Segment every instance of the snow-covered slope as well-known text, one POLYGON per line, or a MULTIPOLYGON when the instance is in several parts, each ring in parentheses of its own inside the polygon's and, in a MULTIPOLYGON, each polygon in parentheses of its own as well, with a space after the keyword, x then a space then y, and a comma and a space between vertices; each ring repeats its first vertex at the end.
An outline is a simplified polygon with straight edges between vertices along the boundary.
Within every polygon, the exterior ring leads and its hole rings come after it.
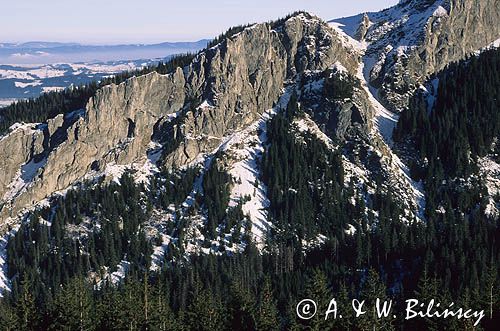
POLYGON ((489 45, 494 45, 500 34, 500 25, 490 23, 498 21, 499 10, 487 10, 499 6, 495 0, 472 1, 468 0, 410 0, 401 2, 397 5, 379 12, 362 14, 351 17, 337 19, 330 21, 352 38, 362 42, 366 47, 365 55, 371 59, 365 61, 365 74, 369 82, 380 89, 380 101, 392 111, 398 112, 404 110, 410 97, 423 81, 430 75, 445 68, 447 64, 461 59, 479 49, 489 45), (468 19, 474 16, 474 20, 468 19))
MULTIPOLYGON (((370 102, 375 111, 373 119, 374 125, 371 133, 378 144, 370 148, 380 155, 382 167, 390 179, 389 184, 395 192, 399 192, 399 198, 404 202, 406 212, 408 217, 416 216, 422 219, 425 206, 425 198, 422 183, 416 183, 410 178, 408 168, 392 150, 393 143, 392 138, 393 131, 398 121, 399 116, 385 107, 382 103, 379 96, 379 89, 371 83, 370 75, 375 70, 379 70, 380 61, 377 61, 377 56, 384 57, 393 50, 393 46, 386 45, 382 55, 378 55, 377 50, 381 47, 381 43, 388 42, 384 38, 392 29, 404 23, 399 21, 401 14, 407 10, 398 7, 394 7, 381 13, 375 13, 370 16, 363 15, 331 21, 330 25, 343 36, 345 41, 360 53, 362 61, 358 69, 357 76, 363 89, 367 94, 370 102), (370 36, 359 41, 354 39, 359 32, 359 26, 364 17, 369 19, 368 27, 372 28, 376 24, 371 21, 383 22, 379 28, 373 30, 370 36), (390 25, 391 20, 397 22, 390 25)), ((353 176, 361 183, 370 185, 369 172, 360 165, 345 163, 346 169, 353 172, 353 176)), ((430 9, 424 13, 420 13, 409 22, 409 29, 415 29, 415 25, 423 23, 430 9)), ((418 41, 408 38, 398 42, 409 44, 418 41)), ((413 31, 413 37, 418 33, 413 31)))

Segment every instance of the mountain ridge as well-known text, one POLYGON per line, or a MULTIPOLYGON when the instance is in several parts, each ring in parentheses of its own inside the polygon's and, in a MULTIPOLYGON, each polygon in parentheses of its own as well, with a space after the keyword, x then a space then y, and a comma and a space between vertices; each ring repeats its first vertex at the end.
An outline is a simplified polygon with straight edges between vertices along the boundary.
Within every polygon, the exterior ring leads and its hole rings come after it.
POLYGON ((408 103, 409 98, 426 77, 445 68, 447 64, 459 60, 498 39, 500 33, 499 12, 491 9, 500 6, 498 0, 479 1, 453 0, 440 0, 436 1, 405 1, 378 13, 369 13, 331 21, 343 25, 348 24, 347 33, 354 38, 360 27, 364 29, 362 37, 370 43, 366 52, 372 56, 373 67, 369 72, 369 82, 380 89, 381 101, 392 111, 400 113, 408 103))
MULTIPOLYGON (((198 84, 200 83, 204 83, 205 79, 199 77, 193 74, 197 70, 190 69, 194 71, 188 71, 186 76, 187 76, 190 83, 187 84, 187 94, 180 91, 184 86, 186 80, 185 76, 182 72, 178 70, 173 76, 168 76, 163 77, 155 73, 150 74, 146 76, 134 78, 131 79, 127 82, 117 86, 118 90, 112 86, 110 87, 106 87, 101 91, 99 91, 96 97, 89 101, 87 108, 87 114, 85 120, 86 124, 93 121, 96 123, 102 123, 99 125, 107 125, 114 122, 110 119, 105 121, 98 121, 96 116, 95 118, 93 114, 98 114, 97 109, 104 107, 109 109, 109 105, 106 105, 107 101, 106 100, 110 98, 117 98, 114 93, 118 93, 126 98, 134 98, 134 93, 133 91, 138 88, 134 88, 135 84, 142 85, 151 86, 152 89, 157 83, 155 82, 165 82, 172 81, 169 84, 176 86, 178 92, 174 92, 175 98, 170 98, 169 100, 173 100, 174 107, 173 113, 179 111, 184 102, 184 98, 196 98, 201 105, 204 96, 202 95, 208 92, 212 94, 225 93, 223 90, 220 91, 206 90, 208 88, 198 84), (100 101, 103 97, 104 101, 100 101), (100 107, 99 103, 103 104, 100 107), (203 92, 204 89, 207 92, 203 92)), ((184 149, 178 148, 175 153, 175 157, 170 156, 170 160, 174 160, 173 163, 177 163, 177 165, 182 165, 182 163, 186 161, 176 162, 178 158, 182 159, 183 155, 189 155, 190 153, 185 151, 190 149, 194 149, 194 154, 192 151, 191 154, 195 156, 200 152, 208 147, 210 150, 210 146, 215 147, 214 143, 206 142, 201 142, 201 146, 198 140, 188 139, 183 143, 188 145, 184 149), (193 144, 196 142, 196 145, 193 144)), ((257 33, 261 35, 266 34, 269 36, 271 42, 278 42, 275 35, 274 37, 272 33, 269 26, 265 24, 261 24, 251 28, 247 28, 248 30, 244 30, 243 34, 249 34, 248 31, 252 31, 252 33, 257 33)), ((292 58, 287 59, 282 58, 281 62, 276 64, 281 72, 281 74, 279 74, 279 71, 274 73, 274 75, 268 77, 276 77, 275 74, 282 75, 277 77, 283 81, 286 74, 285 69, 285 64, 287 60, 289 64, 288 70, 295 70, 295 64, 291 62, 296 60, 292 58)), ((269 109, 272 105, 272 101, 263 99, 260 94, 259 97, 254 99, 258 108, 265 109, 269 109), (264 103, 259 106, 262 101, 264 103)), ((126 134, 129 123, 127 120, 124 120, 123 125, 123 130, 118 130, 116 126, 116 120, 112 131, 103 131, 109 134, 113 132, 118 132, 123 131, 122 138, 125 142, 128 134, 126 134)), ((201 73, 203 74, 204 69, 204 65, 198 62, 199 61, 203 62, 205 57, 207 57, 206 53, 201 53, 198 58, 194 60, 192 66, 198 66, 201 73)), ((217 49, 214 54, 214 47, 208 52, 212 52, 210 56, 216 61, 220 61, 219 57, 222 52, 227 52, 227 50, 223 50, 217 49)), ((216 132, 221 128, 213 127, 208 127, 204 130, 208 130, 205 134, 209 136, 216 136, 222 134, 216 132)), ((290 29, 301 28, 303 22, 298 18, 294 18, 290 24, 290 29)), ((170 102, 166 100, 162 102, 161 98, 155 107, 165 107, 170 108, 169 103, 170 102), (164 106, 161 103, 166 102, 164 106)), ((232 46, 230 41, 228 41, 230 49, 237 51, 244 45, 240 42, 232 46)), ((274 92, 273 89, 269 90, 272 96, 271 99, 276 99, 278 94, 281 89, 274 87, 274 92)), ((303 62, 298 62, 298 66, 302 66, 317 65, 313 63, 309 64, 308 65, 308 61, 305 57, 300 60, 303 62)), ((146 100, 155 100, 142 95, 139 100, 139 104, 142 105, 145 103, 144 102, 150 103, 151 102, 146 100)), ((70 171, 70 175, 75 179, 84 174, 79 171, 70 171)), ((139 125, 138 120, 139 119, 135 119, 134 122, 138 131, 142 132, 144 127, 139 125)), ((58 119, 49 120, 49 124, 48 127, 51 127, 51 123, 55 123, 58 121, 62 121, 62 117, 60 115, 58 119)), ((218 101, 221 103, 226 103, 228 102, 234 105, 236 100, 227 99, 224 101, 218 101)), ((3 137, 2 142, 7 145, 10 145, 8 137, 3 137)), ((189 121, 194 121, 197 119, 194 117, 189 117, 192 116, 192 113, 188 113, 188 120, 189 121)), ((322 64, 323 59, 313 59, 313 61, 320 61, 317 62, 320 66, 325 64, 322 64)), ((247 70, 255 70, 259 67, 251 68, 246 68, 246 64, 240 64, 247 70)), ((42 144, 39 138, 34 139, 35 144, 42 144)), ((70 156, 73 153, 69 152, 68 156, 70 161, 75 158, 70 156)), ((241 85, 240 83, 232 83, 245 88, 245 84, 241 85)), ((103 114, 112 114, 113 112, 108 111, 104 111, 103 114)), ((58 188, 56 190, 65 188, 63 184, 62 186, 55 186, 58 188)), ((280 86, 282 83, 277 82, 272 86, 280 86)), ((264 87, 265 86, 257 86, 262 92, 264 87)), ((134 139, 132 146, 137 143, 138 139, 134 139)), ((110 143, 108 148, 111 148, 116 143, 110 143)), ((53 165, 56 170, 58 162, 56 161, 53 165)), ((90 169, 90 165, 93 161, 84 168, 90 169)), ((122 97, 118 97, 118 100, 126 100, 122 97)), ((116 108, 122 112, 122 106, 116 108)), ((290 41, 293 41, 293 34, 292 37, 288 37, 290 41)), ((298 46, 291 45, 292 49, 296 48, 298 46)), ((194 127, 200 125, 193 122, 194 127)), ((273 51, 271 48, 263 51, 273 51)), ((227 105, 223 105, 223 107, 234 107, 227 105)), ((320 22, 316 17, 315 22, 320 22)), ((229 94, 230 95, 235 92, 230 91, 229 94)), ((75 134, 69 134, 69 137, 73 136, 75 134)), ((236 40, 241 40, 241 38, 236 38, 236 40)), ((54 171, 53 173, 57 173, 60 171, 54 171)), ((330 52, 334 49, 329 48, 330 52)), ((161 86, 166 83, 160 83, 161 86)), ((6 166, 6 168, 11 168, 10 166, 6 166)), ((154 123, 150 123, 151 127, 154 123)), ((86 128, 84 132, 88 132, 86 128)), ((140 144, 144 146, 148 144, 146 144, 140 144)), ((107 149, 105 153, 109 153, 107 149)), ((66 181, 66 185, 70 184, 66 181)), ((5 189, 1 192, 5 193, 5 189)), ((116 142, 120 141, 117 138, 116 142)), ((224 41, 224 48, 226 42, 224 41)), ((70 128, 70 130, 76 130, 74 129, 70 128)), ((71 148, 69 148, 69 150, 74 150, 71 148)), ((60 153, 59 150, 55 152, 60 153)), ((356 62, 352 61, 351 64, 356 62)), ((291 32, 295 34, 295 31, 291 32)), ((264 80, 261 77, 260 80, 264 80)), ((271 88, 269 85, 267 88, 271 88)), ((157 92, 151 92, 154 93, 159 93, 157 92)), ((51 163, 49 162, 48 167, 51 163)), ((228 65, 227 63, 223 65, 228 65)), ((235 87, 238 89, 240 87, 235 87)), ((272 67, 274 64, 271 64, 272 67)), ((217 75, 217 72, 214 74, 217 75)), ((127 101, 128 104, 130 101, 127 101)), ((115 137, 117 137, 115 133, 115 137)), ((193 158, 191 155, 191 159, 193 158)), ((138 106, 143 107, 145 106, 138 106)), ((27 156, 23 157, 26 158, 27 156)), ((166 161, 169 162, 173 161, 166 161)))
MULTIPOLYGON (((253 101, 248 101, 230 99, 219 100, 227 87, 221 90, 213 89, 213 85, 202 85, 215 78, 216 84, 222 84, 216 80, 227 73, 214 71, 213 78, 198 75, 206 72, 210 75, 211 68, 206 65, 217 67, 231 65, 227 62, 214 65, 209 62, 230 57, 232 48, 240 55, 246 53, 241 51, 245 44, 242 40, 245 36, 252 35, 245 42, 251 44, 255 34, 260 35, 260 38, 269 38, 271 44, 279 41, 273 39, 273 29, 267 24, 257 24, 246 28, 241 32, 220 44, 200 53, 189 67, 183 71, 177 70, 174 75, 161 76, 154 73, 141 77, 134 78, 116 87, 106 87, 90 100, 84 116, 67 123, 66 116, 60 116, 48 121, 48 126, 39 126, 33 130, 26 126, 21 126, 12 133, 2 138, 2 144, 7 152, 13 144, 17 145, 32 146, 24 148, 29 153, 20 153, 18 160, 4 161, 3 168, 7 170, 4 176, 4 185, 0 193, 5 197, 13 195, 8 193, 6 187, 9 183, 14 174, 23 164, 27 166, 33 160, 36 155, 46 155, 48 164, 34 163, 39 165, 36 171, 42 171, 46 167, 50 178, 54 173, 57 177, 44 184, 28 183, 27 187, 40 185, 41 194, 31 193, 25 196, 33 195, 31 201, 39 201, 52 192, 63 190, 75 180, 81 178, 97 164, 102 168, 109 162, 123 163, 134 162, 139 155, 144 155, 148 145, 147 139, 140 143, 141 136, 130 136, 131 125, 139 132, 150 131, 153 125, 156 127, 168 125, 168 121, 161 117, 156 118, 157 123, 150 122, 145 126, 140 123, 145 119, 133 118, 133 113, 125 117, 120 128, 116 127, 116 121, 111 118, 104 120, 97 114, 101 113, 106 116, 110 116, 114 111, 102 111, 102 109, 109 109, 109 99, 126 100, 126 104, 116 107, 120 109, 131 107, 130 103, 134 98, 138 98, 136 102, 139 108, 151 103, 147 100, 153 100, 148 93, 153 93, 157 99, 160 90, 155 91, 157 85, 171 85, 173 89, 170 98, 160 97, 159 102, 152 108, 161 109, 166 108, 171 110, 173 115, 178 116, 180 112, 185 112, 186 107, 192 107, 192 100, 197 100, 196 102, 201 105, 197 110, 202 117, 198 119, 195 112, 186 112, 187 117, 183 119, 184 123, 180 122, 181 126, 174 125, 174 130, 170 133, 178 145, 173 148, 166 157, 164 162, 167 167, 176 167, 184 165, 192 161, 200 154, 213 149, 219 144, 221 137, 225 135, 225 129, 214 122, 214 126, 204 126, 212 121, 204 117, 205 112, 214 113, 217 104, 221 104, 228 109, 235 108, 239 103, 248 106, 248 102, 257 102, 256 109, 270 109, 274 101, 281 93, 280 89, 270 90, 270 99, 261 101, 263 93, 263 88, 270 88, 270 85, 257 86, 254 82, 249 81, 258 91, 259 96, 253 101), (115 122, 113 129, 99 129, 100 135, 107 137, 114 136, 113 142, 106 143, 104 150, 105 159, 101 159, 87 156, 85 152, 81 153, 78 157, 72 156, 73 153, 80 153, 77 147, 76 152, 73 146, 83 134, 93 134, 89 126, 82 126, 93 122, 102 124, 115 122), (59 128, 65 131, 69 140, 53 150, 43 150, 47 136, 53 135, 59 128), (57 175, 62 169, 60 163, 52 154, 64 156, 69 165, 73 164, 76 168, 66 168, 67 175, 57 175), (141 92, 142 96, 136 96, 134 91, 140 85, 149 86, 152 92, 141 92), (90 160, 87 165, 80 165, 73 160, 90 160), (191 132, 199 132, 201 128, 201 136, 192 136, 191 132), (66 148, 67 153, 61 152, 61 148, 66 148), (126 156, 129 152, 134 156, 130 158, 126 156), (116 150, 116 144, 123 145, 116 150), (186 105, 183 100, 191 100, 186 105), (179 142, 179 136, 185 137, 179 142)), ((338 25, 334 25, 331 31, 326 25, 321 28, 327 31, 321 38, 327 37, 332 41, 327 41, 328 47, 325 48, 315 40, 317 49, 325 49, 329 52, 335 52, 332 45, 337 43, 337 53, 326 54, 315 50, 308 55, 307 46, 303 48, 303 52, 299 60, 292 56, 297 49, 296 42, 294 36, 301 33, 305 27, 312 31, 317 28, 311 27, 307 24, 319 24, 320 20, 308 14, 299 13, 286 19, 280 28, 285 30, 281 42, 287 43, 292 52, 278 62, 264 65, 267 67, 282 68, 267 78, 260 77, 260 81, 264 82, 271 78, 276 80, 276 74, 281 71, 278 81, 285 82, 287 75, 295 75, 300 72, 309 70, 310 65, 314 72, 317 65, 322 71, 326 68, 321 57, 317 58, 317 54, 327 58, 332 55, 334 59, 328 60, 328 66, 333 66, 339 63, 341 68, 348 71, 353 76, 363 82, 367 74, 360 74, 364 65, 358 60, 367 52, 373 52, 369 46, 364 49, 362 43, 347 41, 347 46, 343 38, 347 37, 339 30, 338 25), (284 72, 285 64, 287 68, 284 72)), ((368 88, 372 84, 368 82, 367 88, 357 89, 355 90, 361 92, 356 96, 358 106, 362 105, 361 114, 362 120, 370 131, 372 121, 379 124, 385 118, 397 115, 383 113, 385 108, 381 108, 377 101, 377 92, 368 88)), ((252 114, 244 109, 235 113, 238 122, 223 124, 227 117, 220 123, 234 130, 236 123, 241 123, 242 117, 237 113, 252 114)), ((387 132, 391 133, 395 122, 391 119, 394 124, 389 124, 389 131, 385 132, 378 126, 387 144, 391 144, 389 136, 387 132)), ((380 147, 384 154, 391 155, 399 165, 398 158, 390 152, 390 147, 380 147)), ((240 129, 254 121, 256 117, 251 117, 243 121, 244 125, 237 124, 240 129)), ((346 122, 341 130, 337 127, 332 130, 338 133, 351 125, 346 122)), ((229 90, 244 88, 245 84, 236 83, 235 88, 230 86, 229 90)), ((245 63, 244 68, 249 71, 249 77, 255 74, 253 68, 247 68, 245 63)), ((373 68, 364 68, 370 73, 368 77, 372 76, 373 68)), ((276 51, 271 48, 264 52, 280 52, 279 47, 276 51)), ((274 82, 271 86, 279 86, 284 83, 274 82)), ((14 215, 17 208, 10 210, 10 216, 14 215)), ((2 215, 6 217, 7 208, 3 208, 2 215)), ((32 178, 41 177, 39 172, 32 178)), ((154 112, 149 112, 146 118, 151 116, 154 112)), ((403 172, 407 172, 406 167, 402 166, 403 172)), ((101 149, 93 146, 95 152, 101 149)), ((342 111, 335 116, 343 116, 342 111)), ((30 188, 31 192, 36 192, 35 188, 30 188)), ((400 8, 404 3, 393 8, 400 8)), ((20 203, 21 206, 29 200, 20 203)), ((163 109, 157 113, 164 113, 163 109)), ((229 113, 224 110, 225 116, 229 113)), ((437 1, 433 6, 441 2, 437 1)), ((272 59, 277 55, 271 55, 272 59)), ((89 142, 83 145, 89 146, 89 142)), ((382 13, 392 10, 388 9, 382 13)), ((44 181, 48 180, 46 175, 44 181)), ((246 91, 243 95, 249 94, 246 91)))
MULTIPOLYGON (((359 210, 359 219, 341 220, 336 237, 353 237, 362 230, 364 219, 375 218, 368 227, 379 228, 385 205, 397 204, 395 219, 403 225, 411 226, 426 222, 426 189, 422 180, 418 181, 411 176, 409 166, 392 140, 392 131, 417 89, 434 73, 493 42, 500 31, 483 31, 480 38, 469 40, 475 30, 463 13, 480 9, 493 0, 483 0, 475 7, 471 1, 415 1, 411 0, 377 14, 360 15, 353 19, 334 20, 329 24, 310 14, 298 12, 274 23, 254 24, 224 38, 217 44, 197 54, 188 65, 165 75, 153 72, 101 88, 87 103, 85 108, 49 119, 44 123, 16 124, 0 141, 0 155, 11 155, 13 150, 19 150, 11 157, 0 160, 1 227, 6 234, 30 219, 30 211, 57 208, 54 201, 83 182, 99 183, 98 179, 104 177, 106 183, 120 181, 128 171, 133 172, 132 178, 148 187, 157 180, 168 186, 165 172, 183 178, 187 176, 187 193, 181 203, 155 208, 147 226, 161 238, 146 236, 154 244, 152 257, 155 268, 160 268, 161 256, 168 254, 174 241, 186 255, 200 253, 221 253, 222 247, 230 253, 244 252, 247 246, 225 241, 231 217, 249 221, 250 237, 261 252, 274 251, 267 242, 271 236, 279 237, 287 228, 282 222, 288 218, 276 212, 276 201, 281 193, 292 201, 295 191, 310 189, 318 202, 326 194, 317 182, 315 167, 308 168, 311 182, 306 183, 296 174, 290 178, 276 170, 276 178, 298 186, 288 188, 286 194, 274 186, 266 166, 283 165, 273 157, 279 154, 273 147, 278 137, 292 145, 290 155, 305 153, 299 146, 314 146, 311 156, 328 156, 317 165, 327 174, 341 182, 323 183, 340 202, 334 208, 359 210), (170 222, 187 222, 184 239, 161 231, 170 222), (466 38, 456 39, 455 29, 467 20, 463 33, 466 38), (401 45, 400 32, 410 35, 409 45, 401 45), (353 23, 343 31, 340 25, 349 22, 353 23), (425 50, 426 55, 421 57, 418 50, 425 50), (337 165, 342 171, 331 173, 337 165)), ((313 250, 326 242, 324 233, 334 230, 319 227, 310 233, 298 224, 296 234, 305 249, 313 250)), ((335 219, 336 214, 323 205, 319 210, 335 219)), ((475 18, 487 23, 497 12, 475 18)), ((231 241, 237 236, 231 227, 231 241)))

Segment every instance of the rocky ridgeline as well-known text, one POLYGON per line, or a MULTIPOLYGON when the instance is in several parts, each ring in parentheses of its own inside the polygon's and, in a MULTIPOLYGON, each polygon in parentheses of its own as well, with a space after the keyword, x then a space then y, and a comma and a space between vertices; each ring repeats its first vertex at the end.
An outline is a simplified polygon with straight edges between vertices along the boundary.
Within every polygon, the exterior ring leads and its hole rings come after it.
POLYGON ((5 219, 57 191, 63 190, 90 173, 104 169, 109 164, 126 164, 145 161, 152 139, 164 144, 164 154, 160 163, 168 167, 182 166, 192 161, 201 153, 209 152, 220 143, 224 137, 249 125, 278 100, 286 83, 305 71, 323 71, 337 62, 355 74, 359 61, 359 54, 352 49, 346 49, 330 27, 318 18, 302 13, 274 24, 257 24, 199 54, 188 67, 167 75, 154 73, 132 78, 121 84, 103 87, 88 103, 85 110, 75 114, 58 116, 44 125, 22 125, 0 140, 1 155, 13 155, 1 161, 0 193, 3 203, 0 219, 5 219))
POLYGON ((496 40, 500 34, 499 0, 408 0, 384 11, 335 21, 352 26, 347 33, 362 43, 351 42, 345 35, 316 17, 302 12, 273 23, 256 24, 226 38, 219 44, 198 54, 190 65, 165 76, 155 73, 132 78, 121 84, 107 86, 98 91, 85 108, 66 115, 60 115, 46 123, 18 125, 0 141, 0 202, 0 222, 17 215, 23 208, 31 206, 58 191, 62 191, 88 175, 96 175, 112 164, 125 165, 145 162, 152 148, 162 156, 154 160, 158 166, 168 168, 186 166, 203 154, 213 152, 228 136, 249 126, 276 104, 286 87, 293 85, 303 106, 313 117, 319 128, 331 137, 350 140, 353 152, 362 147, 384 157, 388 165, 364 171, 367 175, 382 171, 392 178, 391 187, 406 186, 401 196, 412 190, 402 172, 399 177, 391 175, 402 168, 386 145, 373 138, 372 121, 376 108, 367 93, 368 89, 356 87, 352 99, 333 102, 316 90, 321 88, 326 74, 332 70, 341 71, 361 79, 360 70, 364 65, 364 77, 373 87, 378 88, 378 94, 390 110, 399 111, 405 108, 412 93, 430 75, 442 69, 450 62, 458 60, 496 40))
POLYGON ((379 13, 358 16, 359 27, 353 37, 370 42, 367 52, 376 63, 370 75, 370 82, 375 86, 380 88, 380 95, 389 110, 398 112, 405 108, 411 95, 426 77, 445 68, 447 64, 461 59, 496 40, 500 35, 500 0, 402 0, 399 5, 379 13))
POLYGON ((191 106, 198 105, 203 101, 208 101, 187 114, 180 133, 183 139, 178 148, 166 158, 166 165, 171 166, 180 166, 192 161, 201 153, 211 150, 217 146, 227 134, 239 130, 255 121, 263 112, 273 107, 281 94, 286 82, 292 81, 300 74, 310 71, 323 71, 337 62, 341 63, 354 74, 359 64, 359 55, 352 49, 345 49, 334 31, 318 18, 303 14, 299 14, 276 26, 265 24, 259 24, 246 29, 238 35, 228 39, 219 45, 200 54, 187 69, 186 75, 188 100, 191 100, 191 106))

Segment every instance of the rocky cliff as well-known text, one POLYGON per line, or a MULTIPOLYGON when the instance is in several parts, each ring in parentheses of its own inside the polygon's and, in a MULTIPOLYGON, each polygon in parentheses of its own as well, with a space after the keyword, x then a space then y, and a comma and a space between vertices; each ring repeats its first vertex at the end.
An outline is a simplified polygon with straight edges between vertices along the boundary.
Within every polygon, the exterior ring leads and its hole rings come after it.
MULTIPOLYGON (((21 149, 11 158, 6 159, 1 163, 0 192, 3 206, 0 218, 15 216, 18 211, 43 199, 54 192, 63 190, 82 178, 105 170, 108 165, 146 162, 148 153, 153 145, 163 156, 158 165, 169 167, 179 167, 191 162, 199 155, 210 151, 220 144, 228 134, 245 128, 277 102, 286 84, 306 72, 321 72, 337 63, 354 75, 359 64, 359 53, 344 46, 337 33, 321 20, 303 12, 271 24, 258 24, 245 29, 236 35, 228 37, 219 44, 198 54, 189 66, 166 76, 155 73, 132 78, 121 84, 104 87, 89 101, 85 109, 66 115, 61 115, 41 125, 26 125, 13 130, 0 141, 1 155, 11 155, 12 150, 21 149)), ((365 118, 370 116, 370 109, 359 109, 365 118)))
POLYGON ((334 21, 346 26, 345 31, 357 40, 367 43, 367 75, 371 84, 380 90, 380 96, 386 106, 396 113, 405 108, 411 95, 426 77, 443 69, 451 62, 457 61, 498 39, 500 35, 500 0, 409 0, 401 2, 396 6, 378 13, 371 13, 334 21))
POLYGON ((304 14, 291 17, 279 25, 259 24, 246 29, 238 35, 228 39, 219 45, 200 54, 186 70, 186 89, 192 105, 201 104, 193 111, 187 113, 181 132, 183 140, 173 153, 168 155, 165 162, 169 166, 179 166, 194 160, 198 154, 209 151, 218 145, 226 134, 240 129, 253 122, 265 111, 271 108, 281 94, 286 82, 296 79, 297 75, 312 71, 323 71, 336 63, 341 63, 354 74, 359 64, 359 55, 352 49, 346 49, 338 38, 336 32, 330 29, 325 23, 314 17, 304 14))
MULTIPOLYGON (((450 63, 486 46, 499 37, 498 0, 456 1, 408 0, 379 13, 368 13, 327 23, 307 13, 296 13, 278 21, 233 29, 213 46, 187 58, 192 62, 165 75, 154 72, 99 89, 82 109, 59 115, 42 123, 15 124, 0 140, 0 256, 0 290, 10 283, 6 271, 7 244, 19 225, 30 218, 51 228, 61 200, 55 196, 66 193, 67 207, 60 219, 75 217, 65 227, 73 240, 85 242, 87 234, 99 231, 108 219, 122 229, 125 217, 112 214, 102 217, 100 206, 105 199, 97 192, 92 203, 92 213, 73 215, 72 196, 85 197, 89 191, 106 187, 112 197, 118 185, 107 185, 99 179, 115 180, 125 189, 142 183, 133 204, 147 211, 138 232, 153 246, 152 269, 160 268, 167 252, 178 252, 184 257, 194 253, 236 253, 245 249, 248 234, 258 249, 265 250, 268 239, 286 229, 295 236, 298 228, 284 229, 271 210, 287 194, 286 207, 299 205, 297 216, 308 220, 304 228, 319 226, 301 239, 304 250, 326 242, 324 231, 330 231, 330 240, 371 232, 382 222, 415 224, 426 220, 426 195, 422 179, 411 175, 409 168, 399 157, 407 161, 418 153, 413 149, 403 150, 392 141, 392 131, 398 120, 397 112, 405 108, 414 91, 430 76, 450 63), (319 208, 313 213, 304 213, 313 204, 319 208), (314 222, 322 218, 322 228, 314 222), (131 176, 121 176, 126 169, 131 176)), ((491 210, 499 211, 494 198, 500 166, 489 156, 481 160, 481 170, 488 180, 491 210)), ((435 94, 437 85, 432 84, 424 90, 435 94)), ((127 204, 120 204, 122 215, 128 213, 127 204)), ((124 189, 121 197, 126 201, 129 191, 124 189)), ((406 237, 397 230, 392 238, 406 237)), ((120 252, 125 266, 128 253, 120 252)), ((112 265, 102 266, 106 270, 114 270, 112 265)))
POLYGON ((234 134, 248 127, 277 104, 285 89, 296 92, 300 102, 320 129, 334 139, 346 140, 351 151, 375 151, 383 158, 376 170, 365 161, 353 158, 351 168, 363 168, 366 175, 382 172, 400 197, 413 196, 413 207, 421 193, 404 173, 404 167, 381 139, 380 132, 388 143, 397 118, 378 102, 379 97, 388 109, 396 112, 404 108, 413 92, 427 76, 497 39, 500 34, 498 0, 483 0, 425 1, 409 0, 379 13, 370 13, 337 20, 330 25, 307 13, 298 13, 276 22, 252 25, 233 35, 228 35, 218 44, 199 53, 189 65, 166 75, 155 73, 132 78, 121 84, 107 86, 98 91, 83 109, 51 119, 45 123, 16 125, 9 133, 0 139, 0 155, 9 155, 0 160, 0 221, 16 216, 22 209, 33 205, 58 191, 62 191, 79 181, 101 175, 114 165, 145 165, 169 169, 185 166, 216 150, 234 134), (329 96, 325 91, 328 80, 337 75, 353 78, 353 94, 343 98, 329 96))

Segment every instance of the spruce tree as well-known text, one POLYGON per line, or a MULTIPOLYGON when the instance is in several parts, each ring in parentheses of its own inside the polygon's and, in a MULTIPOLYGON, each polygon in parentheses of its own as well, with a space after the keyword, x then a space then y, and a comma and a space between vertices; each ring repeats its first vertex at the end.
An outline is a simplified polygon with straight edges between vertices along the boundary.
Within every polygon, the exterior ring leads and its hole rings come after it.
POLYGON ((266 277, 264 280, 260 293, 256 311, 256 330, 261 331, 267 331, 279 330, 280 324, 278 318, 278 312, 275 300, 273 295, 271 283, 270 279, 266 277))

